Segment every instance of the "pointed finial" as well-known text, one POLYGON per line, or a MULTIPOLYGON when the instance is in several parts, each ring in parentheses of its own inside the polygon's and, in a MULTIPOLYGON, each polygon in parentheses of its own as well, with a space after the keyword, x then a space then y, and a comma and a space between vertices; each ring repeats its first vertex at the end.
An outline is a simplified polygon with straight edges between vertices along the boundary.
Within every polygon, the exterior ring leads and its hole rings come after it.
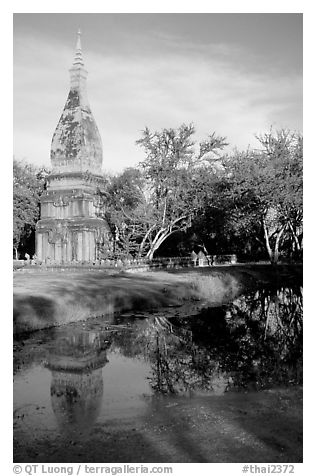
POLYGON ((77 32, 77 39, 75 56, 74 60, 73 65, 79 65, 84 66, 82 54, 81 43, 81 32, 80 27, 77 32))
POLYGON ((78 28, 77 35, 77 39, 76 50, 80 49, 81 51, 81 32, 80 28, 78 28))

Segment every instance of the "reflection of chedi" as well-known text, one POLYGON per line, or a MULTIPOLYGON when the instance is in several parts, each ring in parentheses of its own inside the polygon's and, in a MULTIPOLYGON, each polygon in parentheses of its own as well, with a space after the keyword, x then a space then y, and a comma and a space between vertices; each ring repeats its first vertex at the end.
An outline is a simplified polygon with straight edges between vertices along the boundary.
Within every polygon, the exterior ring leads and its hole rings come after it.
POLYGON ((41 196, 41 220, 37 223, 36 232, 36 253, 39 261, 53 261, 58 263, 75 261, 84 262, 91 262, 98 258, 100 246, 105 245, 110 249, 109 229, 105 221, 98 217, 100 210, 100 205, 96 191, 104 186, 104 180, 101 175, 102 157, 102 145, 100 135, 88 102, 86 85, 87 73, 83 61, 79 31, 73 64, 70 70, 70 91, 61 116, 52 139, 51 150, 52 173, 47 177, 47 191, 41 196))
POLYGON ((71 434, 82 433, 88 431, 94 423, 99 415, 102 403, 103 390, 102 367, 107 363, 106 350, 102 334, 93 332, 72 332, 57 340, 56 345, 49 355, 47 367, 52 371, 51 394, 52 407, 61 431, 71 434))

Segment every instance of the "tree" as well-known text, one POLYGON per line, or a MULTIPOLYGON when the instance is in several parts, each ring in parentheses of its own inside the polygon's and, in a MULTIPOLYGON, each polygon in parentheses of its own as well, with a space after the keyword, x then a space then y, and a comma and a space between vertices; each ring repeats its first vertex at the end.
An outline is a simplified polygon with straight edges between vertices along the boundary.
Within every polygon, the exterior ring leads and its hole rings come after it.
POLYGON ((134 257, 139 254, 139 249, 142 239, 147 230, 148 216, 148 209, 144 191, 145 184, 144 179, 140 171, 135 168, 127 168, 120 174, 111 177, 107 177, 107 185, 104 190, 99 191, 99 196, 103 202, 102 215, 106 220, 110 227, 112 233, 114 246, 112 258, 129 258, 134 257))
POLYGON ((300 134, 292 132, 288 130, 281 130, 273 134, 271 130, 270 133, 258 137, 263 149, 265 156, 269 158, 274 164, 274 172, 271 183, 274 188, 274 208, 284 225, 283 233, 287 233, 293 248, 297 253, 301 253, 303 232, 302 228, 303 218, 303 138, 300 134))
POLYGON ((303 140, 301 135, 285 130, 275 131, 271 131, 267 134, 258 137, 262 148, 254 151, 236 152, 225 160, 226 178, 225 197, 230 203, 231 216, 235 223, 257 233, 256 239, 264 245, 272 263, 277 263, 280 250, 287 237, 297 250, 301 251, 302 229, 302 192, 303 140))
POLYGON ((13 245, 15 252, 15 258, 18 259, 18 249, 26 245, 27 240, 35 229, 35 225, 39 218, 40 211, 39 204, 40 197, 45 187, 45 168, 39 169, 30 164, 22 161, 18 161, 14 159, 13 170, 13 245))
POLYGON ((195 150, 195 143, 192 137, 195 132, 194 126, 182 124, 177 130, 171 128, 152 133, 147 127, 143 132, 142 138, 135 142, 145 150, 146 158, 139 164, 143 170, 149 193, 148 204, 151 211, 151 219, 147 224, 147 230, 143 237, 139 251, 141 255, 145 250, 147 258, 152 259, 155 253, 164 241, 177 231, 186 230, 191 224, 193 215, 197 212, 200 206, 200 202, 196 180, 200 175, 200 169, 205 167, 217 157, 219 153, 227 144, 224 137, 217 137, 214 132, 204 141, 199 144, 197 154, 195 150))

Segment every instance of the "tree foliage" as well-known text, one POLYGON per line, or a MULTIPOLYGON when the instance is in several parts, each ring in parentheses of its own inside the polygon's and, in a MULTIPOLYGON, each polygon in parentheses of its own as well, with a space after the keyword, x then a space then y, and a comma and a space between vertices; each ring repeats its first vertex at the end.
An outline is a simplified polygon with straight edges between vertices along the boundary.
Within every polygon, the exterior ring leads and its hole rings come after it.
POLYGON ((151 259, 161 244, 175 232, 188 229, 191 225, 193 216, 197 213, 201 206, 200 196, 197 192, 197 187, 201 171, 205 169, 205 163, 211 160, 212 154, 216 156, 227 144, 224 137, 218 137, 214 133, 198 145, 198 150, 196 151, 196 144, 193 138, 195 131, 193 124, 187 125, 183 124, 177 129, 165 129, 161 131, 152 133, 147 127, 143 132, 143 137, 136 142, 145 150, 146 159, 140 163, 150 192, 149 201, 152 211, 152 222, 149 227, 142 243, 142 249, 146 249, 146 256, 151 259))
MULTIPOLYGON (((234 253, 262 258, 266 252, 272 262, 277 262, 280 252, 289 256, 299 256, 302 248, 302 223, 303 215, 302 194, 303 140, 301 135, 287 130, 271 131, 258 137, 259 145, 258 149, 242 151, 235 150, 228 155, 222 151, 227 144, 225 138, 212 133, 203 141, 197 144, 194 139, 195 130, 192 124, 184 124, 177 129, 164 129, 153 133, 146 127, 137 143, 145 151, 145 158, 137 168, 126 170, 116 177, 110 178, 107 190, 104 195, 105 215, 112 228, 117 255, 152 258, 162 247, 165 253, 170 244, 177 252, 180 248, 174 245, 179 238, 186 241, 189 247, 195 244, 209 254, 234 253)), ((185 245, 181 244, 181 249, 186 249, 185 245)))
POLYGON ((245 152, 236 152, 225 160, 226 175, 225 198, 228 201, 231 217, 238 227, 242 227, 249 233, 254 233, 258 242, 265 246, 271 262, 277 262, 282 244, 288 241, 292 250, 300 251, 301 247, 303 208, 302 200, 303 190, 303 144, 302 135, 285 130, 273 132, 273 131, 258 137, 261 146, 260 150, 249 150, 245 152))
POLYGON ((127 168, 121 174, 111 177, 107 177, 107 185, 104 191, 100 191, 100 196, 103 201, 103 216, 109 225, 112 232, 114 245, 112 256, 105 256, 108 258, 128 258, 135 257, 139 252, 140 243, 147 229, 147 223, 150 219, 149 213, 144 192, 145 185, 145 181, 140 171, 135 168, 127 168))
POLYGON ((22 161, 14 160, 13 167, 13 246, 17 255, 17 250, 25 245, 32 232, 34 231, 37 220, 38 221, 40 212, 39 203, 40 198, 45 186, 45 168, 39 169, 32 165, 22 161))

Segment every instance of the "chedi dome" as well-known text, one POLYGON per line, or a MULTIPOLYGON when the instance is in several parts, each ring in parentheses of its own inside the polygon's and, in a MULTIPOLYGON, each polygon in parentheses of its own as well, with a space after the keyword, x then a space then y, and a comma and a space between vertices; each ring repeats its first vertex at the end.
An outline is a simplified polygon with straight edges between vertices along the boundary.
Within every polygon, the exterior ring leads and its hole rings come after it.
POLYGON ((102 165, 102 145, 101 138, 88 101, 86 82, 88 73, 84 66, 81 45, 81 33, 79 29, 78 33, 75 56, 72 67, 70 69, 70 89, 67 100, 53 136, 51 146, 51 160, 53 173, 74 172, 88 172, 100 174, 102 165))

